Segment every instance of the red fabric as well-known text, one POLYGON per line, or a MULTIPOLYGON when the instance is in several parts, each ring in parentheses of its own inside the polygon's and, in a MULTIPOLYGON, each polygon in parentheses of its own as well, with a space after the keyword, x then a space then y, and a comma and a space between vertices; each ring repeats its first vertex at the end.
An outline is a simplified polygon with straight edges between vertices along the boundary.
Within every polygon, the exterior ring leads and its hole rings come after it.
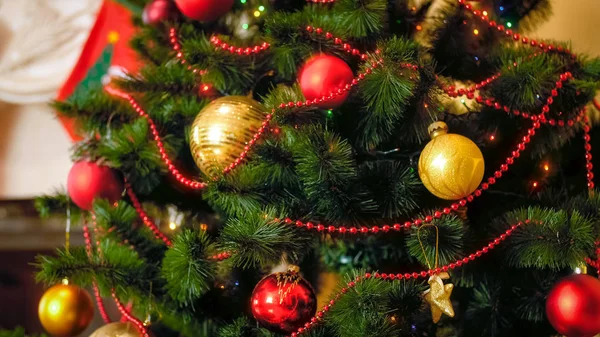
MULTIPOLYGON (((119 38, 115 44, 113 57, 111 61, 111 65, 117 65, 126 69, 130 72, 136 72, 140 66, 133 51, 128 47, 128 42, 135 30, 130 21, 130 12, 124 7, 110 0, 104 0, 98 14, 97 18, 78 60, 70 75, 59 91, 57 96, 57 100, 65 100, 72 94, 77 86, 85 77, 88 71, 96 62, 108 42, 108 36, 110 32, 118 32, 119 38)), ((60 119, 73 141, 81 140, 81 138, 76 132, 76 124, 74 120, 68 118, 60 117, 60 119)))

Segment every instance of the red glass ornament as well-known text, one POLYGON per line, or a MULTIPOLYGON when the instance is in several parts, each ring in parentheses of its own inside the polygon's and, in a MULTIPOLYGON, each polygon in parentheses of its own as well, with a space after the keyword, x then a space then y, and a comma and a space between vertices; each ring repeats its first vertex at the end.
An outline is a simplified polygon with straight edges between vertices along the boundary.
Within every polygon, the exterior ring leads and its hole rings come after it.
POLYGON ((81 161, 74 164, 69 173, 67 181, 67 190, 70 198, 76 205, 85 210, 91 210, 94 199, 99 198, 108 199, 111 203, 120 199, 124 188, 123 181, 116 170, 106 166, 102 166, 93 162, 81 161))
POLYGON ((231 10, 234 0, 175 0, 175 2, 180 11, 187 17, 195 20, 204 21, 214 21, 231 10))
POLYGON ((561 334, 571 337, 590 337, 600 333, 600 280, 588 275, 580 274, 567 277, 559 281, 550 292, 546 301, 546 312, 548 319, 554 328, 561 334))
MULTIPOLYGON (((353 78, 353 73, 349 66, 344 61, 337 57, 329 55, 319 55, 311 58, 306 62, 300 71, 299 80, 301 89, 306 99, 315 100, 324 96, 326 97, 333 93, 337 93, 338 89, 344 88, 346 84, 350 84, 353 78)), ((344 90, 342 94, 336 95, 330 100, 318 104, 319 107, 327 109, 339 107, 346 99, 349 92, 344 90)))
POLYGON ((176 11, 171 0, 155 0, 148 3, 145 7, 142 13, 142 20, 144 24, 151 25, 155 25, 173 18, 176 13, 176 11))
POLYGON ((315 293, 311 285, 303 278, 299 275, 297 267, 293 266, 286 272, 272 274, 265 277, 255 286, 251 298, 251 308, 254 318, 264 327, 273 332, 288 334, 295 331, 309 321, 315 315, 317 302, 315 293))

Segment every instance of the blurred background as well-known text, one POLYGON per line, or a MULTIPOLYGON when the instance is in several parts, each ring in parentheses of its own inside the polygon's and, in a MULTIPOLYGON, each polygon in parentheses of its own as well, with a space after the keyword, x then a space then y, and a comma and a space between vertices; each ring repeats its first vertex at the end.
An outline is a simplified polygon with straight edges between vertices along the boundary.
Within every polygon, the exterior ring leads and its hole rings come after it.
MULTIPOLYGON (((70 94, 74 89, 67 82, 84 82, 92 75, 96 75, 98 81, 105 82, 107 76, 117 76, 122 72, 119 63, 127 63, 129 57, 120 49, 126 42, 128 27, 114 27, 115 22, 126 22, 127 11, 122 7, 117 7, 108 0, 0 0, 0 259, 0 328, 10 329, 22 325, 28 332, 42 332, 37 315, 38 300, 45 289, 34 282, 34 268, 31 264, 38 253, 48 253, 64 244, 65 218, 40 220, 33 205, 33 197, 64 187, 70 167, 69 150, 72 140, 69 123, 57 119, 48 105, 49 100, 70 94), (101 75, 88 72, 89 68, 102 69, 101 75)), ((553 16, 529 35, 538 39, 570 40, 576 53, 600 55, 600 38, 595 28, 600 17, 600 0, 552 0, 553 16)), ((73 227, 70 244, 81 245, 83 240, 80 228, 73 227)), ((103 323, 97 314, 94 322, 83 335, 88 335, 103 323)))

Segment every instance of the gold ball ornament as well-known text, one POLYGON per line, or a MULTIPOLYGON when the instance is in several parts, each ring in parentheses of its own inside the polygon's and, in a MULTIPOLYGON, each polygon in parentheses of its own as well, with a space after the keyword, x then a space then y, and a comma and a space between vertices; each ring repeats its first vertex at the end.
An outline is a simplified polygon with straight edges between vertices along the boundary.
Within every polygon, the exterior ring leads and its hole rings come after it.
POLYGON ((245 147, 262 125, 265 116, 264 109, 261 104, 250 98, 242 96, 226 96, 214 100, 201 110, 193 122, 190 137, 190 144, 191 152, 196 164, 204 174, 213 177, 221 173, 224 168, 236 160, 245 149, 245 147))
POLYGON ((98 329, 88 337, 141 337, 141 334, 137 328, 132 324, 128 322, 122 323, 116 322, 118 323, 110 323, 103 326, 98 329))
POLYGON ((448 200, 456 200, 466 197, 476 190, 483 178, 484 172, 484 158, 476 144, 466 137, 456 134, 449 134, 447 125, 443 122, 435 122, 429 126, 429 133, 432 139, 425 147, 420 155, 418 167, 420 179, 428 190, 437 197, 448 200))
POLYGON ((38 308, 38 314, 42 325, 50 335, 57 337, 66 337, 75 336, 79 334, 87 328, 93 319, 94 311, 92 299, 88 292, 78 286, 65 284, 57 284, 46 291, 40 300, 38 308))

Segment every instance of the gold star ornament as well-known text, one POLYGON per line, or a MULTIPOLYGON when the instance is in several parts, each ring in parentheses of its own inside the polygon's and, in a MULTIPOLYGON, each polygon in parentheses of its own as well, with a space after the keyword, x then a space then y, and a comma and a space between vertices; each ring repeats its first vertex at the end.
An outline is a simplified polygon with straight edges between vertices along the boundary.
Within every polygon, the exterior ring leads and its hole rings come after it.
POLYGON ((449 279, 448 273, 444 272, 439 274, 431 276, 428 281, 430 288, 424 292, 425 300, 430 304, 433 322, 436 323, 441 319, 442 314, 445 314, 450 317, 454 317, 455 315, 450 298, 453 288, 453 284, 444 284, 443 280, 449 279))

